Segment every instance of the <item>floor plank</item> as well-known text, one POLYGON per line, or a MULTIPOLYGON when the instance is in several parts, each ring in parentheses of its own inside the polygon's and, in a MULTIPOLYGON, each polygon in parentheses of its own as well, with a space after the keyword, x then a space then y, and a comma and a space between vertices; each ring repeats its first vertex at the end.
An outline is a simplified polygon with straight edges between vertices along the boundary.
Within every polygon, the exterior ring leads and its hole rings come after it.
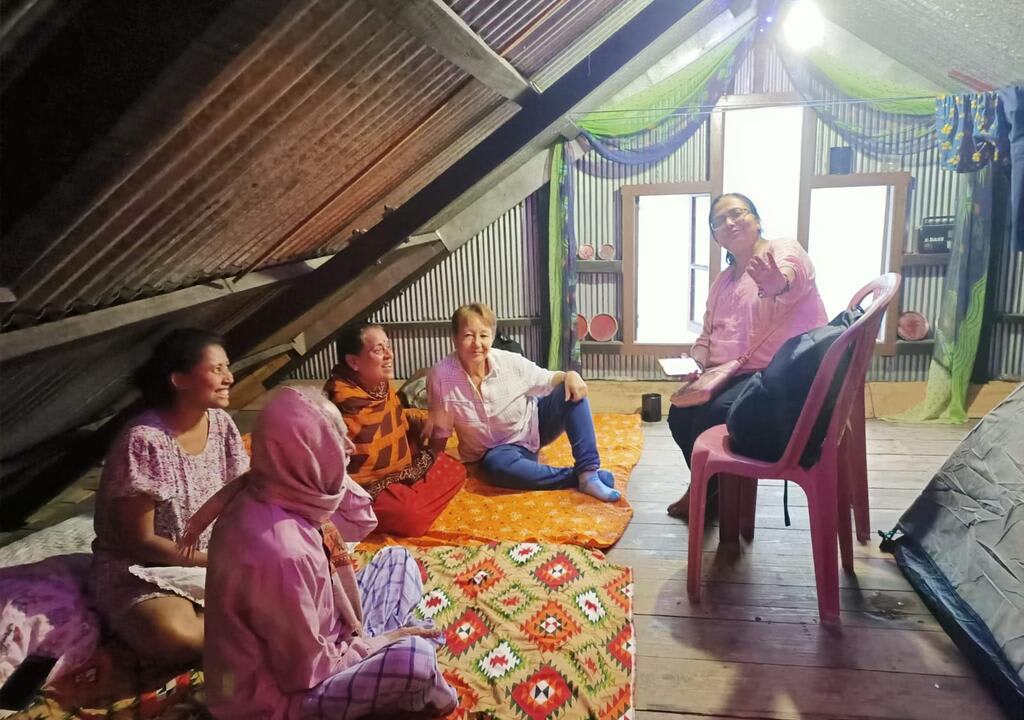
POLYGON ((747 663, 778 664, 806 667, 839 668, 897 673, 927 674, 954 677, 973 677, 972 670, 953 645, 940 633, 858 627, 831 628, 805 623, 795 628, 791 625, 768 622, 741 623, 714 619, 682 617, 641 616, 636 619, 637 646, 645 657, 708 660, 747 663))
POLYGON ((737 713, 750 713, 761 718, 866 718, 896 720, 928 720, 969 717, 973 720, 994 720, 1003 716, 975 679, 904 673, 730 662, 719 660, 638 657, 638 659, 638 707, 643 710, 660 710, 740 717, 737 713))

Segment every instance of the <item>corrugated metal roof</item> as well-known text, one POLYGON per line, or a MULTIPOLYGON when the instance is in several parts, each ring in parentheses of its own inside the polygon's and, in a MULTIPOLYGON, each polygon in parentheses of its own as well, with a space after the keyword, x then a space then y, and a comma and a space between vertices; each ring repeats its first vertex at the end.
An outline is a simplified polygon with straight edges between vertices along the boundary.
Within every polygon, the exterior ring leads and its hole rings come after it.
POLYGON ((583 32, 617 5, 624 4, 614 0, 520 0, 513 2, 506 0, 444 0, 488 45, 498 52, 526 77, 533 75, 583 32))
POLYGON ((273 285, 226 297, 167 316, 88 338, 63 347, 57 352, 34 353, 3 364, 3 391, 0 395, 0 457, 7 458, 31 447, 42 438, 56 436, 77 427, 93 422, 114 411, 126 396, 133 370, 142 363, 155 343, 172 327, 197 326, 224 333, 285 287, 273 285))
MULTIPOLYGON (((9 242, 35 248, 31 262, 10 283, 19 299, 12 310, 30 323, 49 307, 57 314, 102 306, 335 249, 348 237, 340 232, 349 221, 376 222, 390 193, 415 172, 419 187, 447 166, 434 160, 442 150, 465 137, 479 138, 473 127, 502 104, 503 100, 363 3, 310 3, 301 14, 282 13, 254 44, 226 61, 212 82, 198 90, 166 133, 148 139, 132 157, 116 157, 126 143, 121 135, 146 131, 140 120, 190 82, 188 71, 217 45, 222 27, 245 19, 242 6, 192 46, 77 170, 62 193, 54 193, 36 214, 13 230, 9 242), (92 164, 119 162, 120 176, 101 188, 74 181, 89 177, 92 164)), ((396 203, 416 189, 406 186, 396 203)))
POLYGON ((958 0, 866 0, 817 0, 823 14, 861 39, 941 86, 950 86, 949 71, 958 71, 996 87, 1024 82, 1024 7, 1020 1, 1000 2, 993 0, 981 2, 964 2, 958 0))

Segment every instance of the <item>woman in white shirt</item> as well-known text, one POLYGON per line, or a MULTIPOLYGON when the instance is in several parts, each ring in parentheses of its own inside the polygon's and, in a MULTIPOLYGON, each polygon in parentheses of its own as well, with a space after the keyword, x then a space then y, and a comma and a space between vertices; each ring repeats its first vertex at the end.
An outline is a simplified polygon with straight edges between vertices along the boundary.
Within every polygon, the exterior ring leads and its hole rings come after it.
POLYGON ((460 456, 464 462, 480 461, 488 480, 497 486, 525 490, 547 490, 574 487, 605 502, 617 501, 621 496, 609 471, 601 469, 586 384, 577 372, 548 371, 518 354, 491 348, 496 330, 496 315, 487 305, 476 303, 460 307, 452 316, 452 337, 455 351, 433 367, 428 384, 432 448, 442 452, 454 430, 458 432, 460 456), (538 463, 538 449, 556 440, 564 431, 568 434, 575 463, 573 467, 559 468, 538 463), (564 392, 554 391, 564 385, 564 392))

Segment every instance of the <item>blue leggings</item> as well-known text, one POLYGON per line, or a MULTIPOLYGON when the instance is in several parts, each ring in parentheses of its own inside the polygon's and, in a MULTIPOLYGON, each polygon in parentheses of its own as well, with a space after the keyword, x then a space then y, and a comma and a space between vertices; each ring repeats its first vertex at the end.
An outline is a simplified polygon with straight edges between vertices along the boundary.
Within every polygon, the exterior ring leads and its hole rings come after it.
POLYGON ((547 490, 576 487, 579 473, 601 468, 590 405, 586 397, 578 402, 567 402, 564 387, 560 385, 538 403, 540 446, 547 446, 564 432, 568 435, 575 464, 570 468, 558 468, 538 463, 538 455, 519 445, 507 444, 494 447, 485 454, 481 462, 487 478, 492 484, 507 488, 525 490, 547 490))

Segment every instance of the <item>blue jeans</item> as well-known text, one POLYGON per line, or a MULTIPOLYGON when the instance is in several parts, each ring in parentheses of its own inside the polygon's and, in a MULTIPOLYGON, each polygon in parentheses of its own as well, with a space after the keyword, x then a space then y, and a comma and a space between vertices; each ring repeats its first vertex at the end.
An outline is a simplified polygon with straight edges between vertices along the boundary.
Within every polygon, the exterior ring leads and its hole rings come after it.
POLYGON ((493 484, 501 487, 524 490, 549 490, 576 487, 578 473, 601 468, 592 416, 588 400, 585 398, 578 402, 566 402, 564 386, 559 386, 550 394, 539 401, 537 410, 539 417, 539 437, 541 447, 548 445, 564 432, 568 435, 575 464, 570 468, 558 468, 538 463, 538 455, 521 446, 512 444, 499 445, 489 450, 480 461, 487 479, 493 484))

